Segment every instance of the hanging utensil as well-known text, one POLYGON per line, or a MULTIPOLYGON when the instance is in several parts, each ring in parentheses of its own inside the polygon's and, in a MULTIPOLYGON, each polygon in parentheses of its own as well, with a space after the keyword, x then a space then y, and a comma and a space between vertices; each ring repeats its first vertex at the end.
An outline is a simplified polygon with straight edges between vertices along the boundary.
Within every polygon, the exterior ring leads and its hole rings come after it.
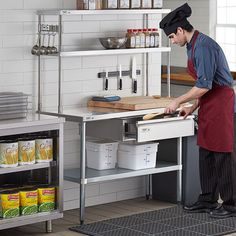
POLYGON ((119 65, 119 90, 122 90, 122 72, 121 65, 119 65))
POLYGON ((50 42, 51 32, 48 32, 48 46, 46 48, 47 54, 51 54, 51 49, 50 42))
POLYGON ((32 47, 31 52, 32 55, 38 55, 39 51, 39 35, 37 32, 36 42, 34 46, 32 47))
POLYGON ((42 45, 40 47, 39 51, 40 55, 47 55, 47 46, 46 48, 44 44, 45 42, 45 34, 46 33, 42 34, 42 45))
POLYGON ((136 72, 136 58, 135 55, 132 59, 132 65, 131 72, 131 76, 133 83, 133 93, 137 93, 137 87, 136 72))
POLYGON ((55 30, 56 30, 54 26, 53 25, 53 31, 54 29, 53 33, 52 31, 53 41, 51 49, 51 54, 56 54, 58 51, 56 46, 55 45, 55 38, 56 34, 57 34, 55 30))

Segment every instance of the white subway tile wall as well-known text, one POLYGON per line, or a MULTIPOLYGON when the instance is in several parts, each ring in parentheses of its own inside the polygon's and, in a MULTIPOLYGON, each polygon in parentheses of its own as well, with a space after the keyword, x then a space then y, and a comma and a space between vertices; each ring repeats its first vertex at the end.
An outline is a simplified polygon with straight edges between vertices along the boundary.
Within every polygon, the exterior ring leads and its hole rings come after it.
MULTIPOLYGON (((0 91, 20 91, 32 95, 33 110, 37 110, 37 58, 30 53, 32 46, 36 43, 37 21, 36 11, 40 9, 76 9, 76 0, 10 0, 6 1, 0 0, 0 78, 1 82, 0 91)), ((109 91, 103 91, 103 80, 97 78, 97 73, 106 69, 110 71, 117 70, 118 65, 121 63, 124 70, 129 70, 131 63, 131 56, 123 56, 107 56, 75 58, 63 58, 62 65, 62 77, 63 83, 62 92, 63 104, 65 108, 78 107, 86 104, 88 98, 97 94, 116 94, 122 96, 131 96, 131 79, 127 77, 123 80, 123 88, 122 92, 117 90, 117 78, 109 80, 109 91)), ((63 24, 63 50, 72 50, 84 48, 102 48, 97 38, 112 35, 124 35, 127 28, 142 28, 143 19, 141 15, 113 15, 83 16, 72 16, 64 17, 63 24)), ((86 200, 86 205, 92 205, 142 196, 144 195, 144 177, 127 179, 111 183, 109 182, 92 185, 88 185, 86 189, 88 197, 86 200), (111 192, 106 192, 112 184, 117 187, 111 192)), ((52 109, 57 109, 57 94, 58 88, 57 81, 58 69, 57 59, 48 57, 42 60, 42 70, 43 108, 52 109)), ((65 168, 71 168, 79 165, 79 138, 78 123, 67 122, 65 126, 65 151, 64 156, 65 168)), ((151 65, 149 70, 150 74, 150 94, 160 94, 161 56, 154 54, 150 56, 151 65)), ((65 181, 65 209, 70 209, 79 207, 79 185, 65 181)), ((208 7, 207 1, 199 1, 195 4, 193 0, 189 2, 204 15, 207 11, 208 7)), ((157 27, 160 20, 159 15, 150 16, 149 28, 157 27)), ((173 7, 178 5, 184 1, 164 0, 165 7, 173 7)), ((138 76, 138 95, 143 95, 143 76, 138 76)), ((57 17, 53 16, 46 16, 42 19, 49 24, 57 24, 57 17)), ((138 67, 143 75, 143 55, 136 55, 138 67)), ((177 58, 173 53, 172 59, 172 64, 176 63, 178 65, 182 60, 183 56, 177 58)), ((203 19, 200 29, 206 27, 205 15, 200 17, 197 12, 196 17, 203 19)), ((48 40, 47 35, 44 42, 47 47, 48 40)))

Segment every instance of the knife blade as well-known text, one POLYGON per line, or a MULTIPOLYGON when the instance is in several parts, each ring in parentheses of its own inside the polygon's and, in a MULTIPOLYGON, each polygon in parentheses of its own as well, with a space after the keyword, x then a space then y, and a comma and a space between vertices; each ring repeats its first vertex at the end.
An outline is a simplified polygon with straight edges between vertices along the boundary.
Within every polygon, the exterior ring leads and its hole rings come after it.
POLYGON ((122 90, 122 72, 121 65, 119 65, 119 90, 122 90))
POLYGON ((108 90, 108 72, 106 69, 105 74, 105 79, 104 86, 104 90, 108 90))
POLYGON ((133 83, 133 93, 137 93, 137 87, 136 72, 136 58, 137 57, 133 56, 132 61, 131 76, 133 83))

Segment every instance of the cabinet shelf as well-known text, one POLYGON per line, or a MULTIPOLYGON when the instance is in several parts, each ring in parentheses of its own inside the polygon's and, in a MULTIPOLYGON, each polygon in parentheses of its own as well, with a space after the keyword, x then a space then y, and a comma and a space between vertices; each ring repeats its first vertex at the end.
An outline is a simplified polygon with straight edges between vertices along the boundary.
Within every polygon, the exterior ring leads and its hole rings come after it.
POLYGON ((39 114, 28 114, 27 118, 1 121, 0 123, 1 139, 5 136, 9 136, 16 141, 20 140, 22 138, 26 138, 28 134, 33 135, 31 139, 36 139, 37 137, 50 136, 53 140, 54 149, 53 153, 55 158, 52 162, 39 163, 14 167, 0 168, 0 177, 1 184, 8 184, 8 176, 3 174, 10 174, 12 178, 11 183, 15 183, 16 186, 25 185, 29 179, 37 182, 51 185, 56 187, 57 191, 55 204, 56 202, 57 209, 51 212, 42 212, 31 215, 23 216, 7 219, 0 219, 0 230, 41 222, 47 222, 46 227, 47 232, 51 232, 51 220, 57 219, 63 217, 63 201, 62 203, 63 195, 63 127, 65 120, 61 118, 57 118, 39 114), (40 171, 31 171, 34 170, 44 170, 42 169, 48 170, 46 174, 40 171), (19 176, 15 173, 20 173, 20 176, 25 176, 27 177, 18 180, 19 176), (26 176, 21 173, 25 171, 29 171, 26 176))
POLYGON ((41 10, 37 11, 37 15, 104 15, 123 14, 162 14, 166 14, 170 12, 170 9, 131 9, 123 10, 116 9, 112 10, 41 10))
POLYGON ((45 212, 33 214, 32 215, 22 216, 17 217, 8 219, 0 219, 0 229, 6 229, 8 228, 21 226, 25 225, 30 224, 47 221, 47 220, 51 220, 58 219, 63 217, 63 213, 62 213, 58 210, 54 210, 56 211, 49 212, 45 212))
POLYGON ((130 54, 147 53, 166 52, 170 52, 172 48, 168 47, 161 47, 159 48, 143 48, 125 49, 116 49, 98 50, 83 50, 79 51, 61 52, 60 55, 62 57, 68 57, 85 56, 92 56, 111 55, 115 55, 130 54))
POLYGON ((20 172, 25 171, 38 169, 49 168, 51 166, 57 165, 55 161, 52 162, 48 163, 39 163, 28 165, 19 166, 15 167, 4 168, 0 168, 0 174, 4 174, 20 172))
MULTIPOLYGON (((180 165, 173 163, 165 162, 161 161, 163 162, 158 162, 156 168, 152 168, 137 170, 132 170, 120 168, 113 169, 107 170, 97 170, 89 168, 86 168, 86 183, 92 183, 96 182, 112 180, 125 178, 130 177, 134 177, 152 174, 180 170, 182 169, 182 165, 180 165)), ((74 169, 69 169, 65 170, 64 177, 64 179, 70 181, 78 183, 80 183, 80 169, 78 168, 72 168, 74 169)))

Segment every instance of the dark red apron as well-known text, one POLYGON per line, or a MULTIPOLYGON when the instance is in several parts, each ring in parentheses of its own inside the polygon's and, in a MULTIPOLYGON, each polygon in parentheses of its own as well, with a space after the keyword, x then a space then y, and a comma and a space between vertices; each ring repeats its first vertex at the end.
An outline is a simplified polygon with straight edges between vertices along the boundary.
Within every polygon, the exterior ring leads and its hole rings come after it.
MULTIPOLYGON (((212 89, 210 90, 199 99, 198 124, 198 131, 197 144, 201 147, 211 151, 218 152, 233 152, 234 132, 233 134, 234 126, 233 118, 234 116, 234 91, 231 87, 225 86, 219 86, 213 82, 212 89)), ((190 59, 188 59, 188 73, 197 81, 197 74, 194 65, 194 51, 195 43, 199 33, 198 31, 195 31, 193 36, 192 49, 192 55, 190 59)))

